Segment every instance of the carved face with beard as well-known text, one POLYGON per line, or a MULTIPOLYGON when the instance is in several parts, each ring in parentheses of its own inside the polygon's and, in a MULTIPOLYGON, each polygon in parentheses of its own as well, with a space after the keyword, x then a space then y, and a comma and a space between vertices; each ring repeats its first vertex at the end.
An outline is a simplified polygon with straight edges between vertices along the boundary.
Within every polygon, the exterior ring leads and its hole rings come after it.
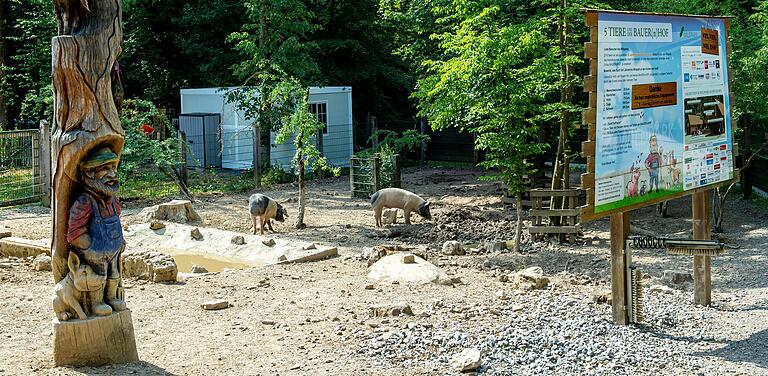
POLYGON ((113 197, 118 192, 120 185, 116 177, 117 162, 112 162, 93 168, 88 168, 83 170, 81 175, 83 184, 88 191, 99 196, 104 199, 113 197))

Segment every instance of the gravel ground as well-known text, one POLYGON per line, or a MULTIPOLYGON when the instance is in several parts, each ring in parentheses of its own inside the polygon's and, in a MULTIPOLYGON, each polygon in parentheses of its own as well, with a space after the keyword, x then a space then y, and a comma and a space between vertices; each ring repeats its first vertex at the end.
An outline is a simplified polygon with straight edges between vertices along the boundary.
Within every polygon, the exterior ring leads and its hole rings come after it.
MULTIPOLYGON (((768 375, 768 253, 768 210, 734 198, 726 204, 730 215, 726 223, 728 254, 713 259, 713 306, 694 307, 689 285, 678 285, 667 293, 646 291, 645 324, 625 327, 611 325, 610 305, 594 302, 593 297, 610 290, 608 223, 604 220, 585 225, 585 234, 578 244, 526 243, 527 254, 493 253, 446 257, 438 254, 439 242, 452 237, 469 243, 507 239, 514 229, 501 210, 497 185, 477 182, 478 170, 409 170, 404 179, 410 188, 437 202, 432 223, 419 221, 410 229, 400 225, 376 231, 367 202, 345 198, 345 179, 314 182, 308 215, 309 229, 298 231, 280 223, 277 236, 340 244, 341 257, 319 262, 228 271, 193 278, 174 284, 153 284, 128 280, 126 294, 133 316, 141 363, 94 368, 53 367, 50 298, 53 286, 49 273, 31 271, 30 260, 0 259, 0 375, 110 375, 117 374, 164 375, 438 375, 457 374, 451 365, 452 356, 470 347, 481 350, 480 375, 661 375, 768 375), (431 250, 428 259, 464 283, 451 286, 376 284, 369 290, 366 263, 356 258, 363 247, 382 244, 418 244, 431 250), (528 266, 540 266, 551 281, 545 289, 521 292, 501 278, 528 266), (415 316, 371 317, 370 307, 405 302, 412 307, 415 316), (225 298, 234 306, 221 311, 202 311, 199 303, 212 298, 225 298)), ((195 203, 207 226, 245 232, 249 226, 242 195, 215 195, 195 203)), ((670 205, 671 218, 658 218, 650 207, 633 212, 632 225, 641 231, 685 238, 690 228, 690 200, 680 199, 670 205)), ((16 235, 42 239, 51 230, 48 211, 38 207, 0 209, 0 226, 10 227, 16 235)), ((657 284, 665 270, 691 270, 691 258, 640 249, 633 260, 647 274, 646 287, 657 284)), ((136 214, 145 203, 126 203, 125 223, 137 222, 136 214)), ((294 193, 291 186, 276 187, 268 193, 285 199, 294 193)))

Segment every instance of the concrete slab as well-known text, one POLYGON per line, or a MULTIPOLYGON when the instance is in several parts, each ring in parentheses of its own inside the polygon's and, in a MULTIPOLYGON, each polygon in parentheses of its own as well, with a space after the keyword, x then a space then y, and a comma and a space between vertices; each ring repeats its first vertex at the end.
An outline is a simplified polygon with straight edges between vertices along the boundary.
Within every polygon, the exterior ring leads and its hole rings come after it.
POLYGON ((394 282, 403 283, 420 284, 433 283, 447 285, 452 285, 452 279, 438 267, 419 257, 411 254, 397 253, 399 254, 392 254, 382 258, 371 266, 368 276, 368 279, 373 281, 390 283, 394 282))
MULTIPOLYGON (((197 255, 210 260, 231 264, 235 267, 255 266, 314 261, 339 255, 336 247, 317 245, 315 249, 303 249, 313 243, 281 239, 275 236, 250 235, 212 228, 198 227, 169 222, 164 229, 151 230, 148 224, 131 225, 124 233, 128 249, 136 248, 154 250, 171 256, 179 262, 197 255), (202 240, 193 240, 190 235, 195 228, 199 229, 202 240), (245 244, 234 244, 231 240, 235 236, 242 236, 245 244), (274 245, 268 246, 273 242, 265 242, 270 239, 274 241, 274 245)), ((179 271, 185 271, 183 266, 179 264, 179 271)))
POLYGON ((15 237, 6 237, 1 239, 0 240, 0 256, 24 258, 32 256, 33 257, 42 254, 46 254, 50 256, 51 239, 33 240, 15 237))

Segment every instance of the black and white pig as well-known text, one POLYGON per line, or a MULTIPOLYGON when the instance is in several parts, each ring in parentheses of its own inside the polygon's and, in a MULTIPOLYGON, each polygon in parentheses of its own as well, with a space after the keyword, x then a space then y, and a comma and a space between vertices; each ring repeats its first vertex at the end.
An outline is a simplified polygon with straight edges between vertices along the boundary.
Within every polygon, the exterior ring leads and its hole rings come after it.
POLYGON ((382 212, 384 208, 388 208, 403 209, 406 224, 411 224, 410 218, 410 214, 415 211, 422 217, 431 221, 430 207, 430 203, 417 195, 404 189, 396 188, 385 188, 374 193, 371 197, 370 203, 373 207, 377 227, 382 227, 382 212))
POLYGON ((260 234, 264 235, 264 226, 266 225, 270 231, 274 231, 271 224, 272 218, 283 223, 288 216, 287 211, 278 203, 274 200, 262 194, 254 194, 249 197, 249 210, 253 225, 253 234, 256 234, 257 226, 257 217, 259 220, 259 226, 260 234))

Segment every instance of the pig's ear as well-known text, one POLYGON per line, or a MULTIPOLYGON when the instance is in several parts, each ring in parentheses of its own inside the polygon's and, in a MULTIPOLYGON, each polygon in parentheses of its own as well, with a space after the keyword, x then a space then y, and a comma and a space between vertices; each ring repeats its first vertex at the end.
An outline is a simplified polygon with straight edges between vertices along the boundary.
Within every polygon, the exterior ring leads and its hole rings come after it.
POLYGON ((69 253, 68 260, 68 266, 70 271, 74 272, 79 268, 80 264, 80 260, 78 256, 74 251, 70 251, 69 253))

